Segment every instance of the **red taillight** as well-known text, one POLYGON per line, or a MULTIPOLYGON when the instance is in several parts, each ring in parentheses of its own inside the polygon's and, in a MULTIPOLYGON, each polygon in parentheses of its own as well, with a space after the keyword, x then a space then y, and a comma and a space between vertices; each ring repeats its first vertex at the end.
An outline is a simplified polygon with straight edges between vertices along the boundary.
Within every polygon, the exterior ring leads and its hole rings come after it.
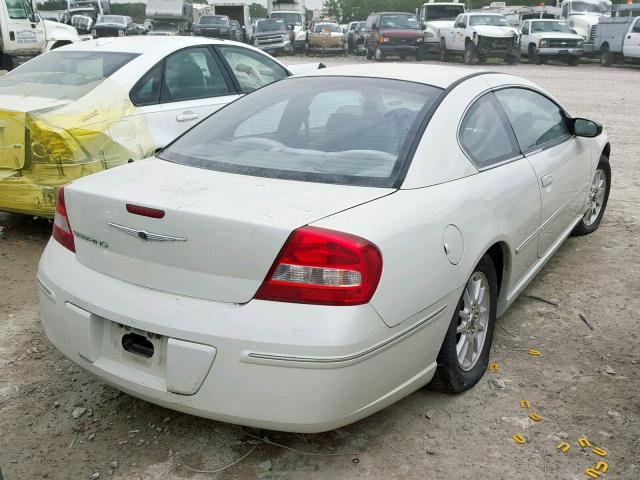
POLYGON ((369 302, 378 285, 382 270, 382 257, 378 248, 370 242, 360 237, 336 231, 314 227, 303 227, 293 232, 284 246, 255 296, 256 299, 287 302, 329 305, 357 305, 369 302))
POLYGON ((165 211, 158 209, 141 206, 127 203, 126 208, 128 212, 137 215, 160 219, 165 216, 165 211))
POLYGON ((65 202, 64 187, 60 187, 58 191, 57 201, 52 234, 52 237, 69 250, 75 253, 75 244, 73 235, 69 221, 65 202))

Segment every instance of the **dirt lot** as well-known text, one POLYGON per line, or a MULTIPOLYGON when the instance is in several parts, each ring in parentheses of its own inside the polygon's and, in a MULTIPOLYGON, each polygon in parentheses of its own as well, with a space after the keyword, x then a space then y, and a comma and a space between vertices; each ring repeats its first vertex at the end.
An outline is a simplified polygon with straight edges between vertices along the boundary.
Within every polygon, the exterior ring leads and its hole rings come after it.
MULTIPOLYGON (((522 65, 518 67, 490 66, 495 70, 513 72, 539 83, 560 99, 574 114, 602 121, 610 136, 612 145, 613 190, 601 229, 589 237, 570 238, 520 299, 498 323, 491 360, 501 366, 463 396, 448 396, 424 389, 369 418, 339 430, 317 435, 301 435, 251 430, 173 412, 125 395, 99 382, 64 359, 49 343, 40 326, 35 277, 38 259, 49 235, 49 223, 0 213, 4 234, 0 241, 0 467, 6 480, 41 478, 70 479, 99 478, 180 479, 363 479, 583 479, 585 469, 596 464, 600 457, 576 445, 580 435, 608 451, 609 479, 640 479, 640 257, 640 170, 637 163, 640 150, 640 69, 629 67, 604 69, 595 64, 577 67, 522 65), (518 402, 528 398, 543 419, 534 425, 518 402), (197 474, 192 469, 213 470, 235 461, 251 451, 240 463, 218 474, 197 474), (500 377, 507 388, 492 391, 487 380, 500 377), (563 440, 573 445, 565 455, 555 446, 563 440), (558 307, 530 298, 530 294, 559 302, 558 307), (523 434, 529 442, 518 446, 510 436, 523 434), (78 420, 71 416, 77 406, 88 409, 78 420), (257 441, 255 435, 300 451, 257 441), (538 358, 527 354, 529 347, 542 351, 538 358), (579 317, 580 312, 594 328, 592 332, 579 317), (328 454, 310 456, 299 451, 328 454)), ((326 65, 362 60, 326 59, 326 65)))

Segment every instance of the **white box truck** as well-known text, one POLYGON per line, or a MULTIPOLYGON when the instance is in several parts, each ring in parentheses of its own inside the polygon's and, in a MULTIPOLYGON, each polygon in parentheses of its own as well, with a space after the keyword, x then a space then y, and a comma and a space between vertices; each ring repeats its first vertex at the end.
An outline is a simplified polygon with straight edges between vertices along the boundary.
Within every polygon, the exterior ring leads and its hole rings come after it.
POLYGON ((249 7, 249 3, 239 2, 230 2, 226 1, 210 0, 209 2, 213 7, 216 15, 224 15, 228 16, 230 20, 234 20, 238 21, 243 31, 243 41, 246 41, 247 37, 251 35, 251 21, 249 7))

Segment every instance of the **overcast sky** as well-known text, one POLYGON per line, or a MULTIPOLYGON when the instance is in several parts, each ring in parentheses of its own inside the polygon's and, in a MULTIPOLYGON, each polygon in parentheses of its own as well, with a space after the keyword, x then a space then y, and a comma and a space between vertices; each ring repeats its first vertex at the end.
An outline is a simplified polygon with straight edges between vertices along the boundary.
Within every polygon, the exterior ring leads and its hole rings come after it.
MULTIPOLYGON (((323 0, 305 0, 305 4, 306 8, 313 9, 322 9, 323 0)), ((146 0, 111 0, 111 3, 146 3, 146 0)), ((252 2, 263 4, 266 8, 266 0, 249 0, 249 3, 254 3, 252 2)), ((230 3, 234 0, 229 0, 230 3)))

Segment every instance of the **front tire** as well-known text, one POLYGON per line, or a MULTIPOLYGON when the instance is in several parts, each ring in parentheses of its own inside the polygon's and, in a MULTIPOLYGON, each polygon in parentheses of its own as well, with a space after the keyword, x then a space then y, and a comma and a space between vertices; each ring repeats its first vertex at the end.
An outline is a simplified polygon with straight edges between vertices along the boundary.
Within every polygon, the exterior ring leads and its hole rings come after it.
POLYGON ((528 55, 529 63, 532 64, 539 65, 542 63, 541 60, 538 50, 535 45, 531 45, 529 46, 528 55))
POLYGON ((452 393, 460 393, 474 386, 483 376, 488 364, 496 318, 497 290, 497 278, 493 262, 489 256, 485 254, 475 268, 464 289, 437 358, 438 366, 432 384, 434 389, 452 393))
POLYGON ((367 60, 371 60, 373 57, 373 55, 370 49, 369 49, 367 45, 365 48, 365 56, 367 60))
POLYGON ((586 235, 592 233, 598 229, 607 205, 611 183, 611 174, 610 165, 607 157, 602 155, 591 184, 587 209, 583 217, 573 230, 572 235, 577 236, 586 235))
POLYGON ((449 60, 449 55, 448 51, 446 47, 446 42, 444 38, 442 38, 440 42, 439 54, 441 63, 442 62, 448 62, 449 60))
POLYGON ((477 61, 477 53, 475 45, 470 41, 468 41, 465 46, 464 55, 464 63, 468 65, 474 65, 477 61))

